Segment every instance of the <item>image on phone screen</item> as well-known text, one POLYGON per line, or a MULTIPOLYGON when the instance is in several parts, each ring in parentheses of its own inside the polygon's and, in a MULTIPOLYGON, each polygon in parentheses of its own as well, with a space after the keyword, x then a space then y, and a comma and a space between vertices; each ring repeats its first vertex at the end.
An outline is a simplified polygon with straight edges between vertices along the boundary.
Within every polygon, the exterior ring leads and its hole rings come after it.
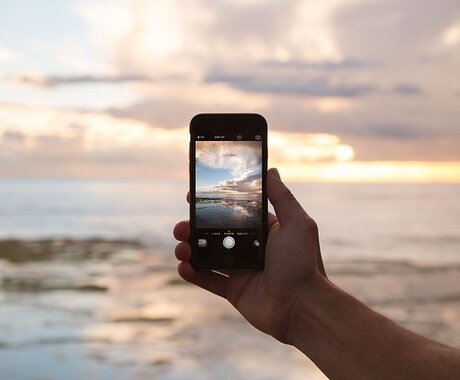
POLYGON ((196 228, 245 228, 249 229, 260 228, 262 224, 262 141, 197 141, 196 146, 196 228))
POLYGON ((192 264, 199 268, 261 268, 263 264, 263 257, 265 242, 266 216, 265 176, 266 168, 266 121, 258 115, 247 114, 241 115, 209 114, 200 116, 191 126, 191 190, 191 224, 192 264))

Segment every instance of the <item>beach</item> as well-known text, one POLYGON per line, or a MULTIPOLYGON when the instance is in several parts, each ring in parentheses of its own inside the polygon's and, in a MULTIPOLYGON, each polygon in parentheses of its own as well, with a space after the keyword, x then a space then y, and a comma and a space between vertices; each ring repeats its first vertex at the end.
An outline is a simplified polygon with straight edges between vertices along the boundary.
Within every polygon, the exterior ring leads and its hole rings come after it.
POLYGON ((260 228, 262 221, 262 204, 258 196, 253 199, 212 198, 203 197, 196 199, 196 212, 197 228, 260 228))
MULTIPOLYGON (((108 379, 139 378, 177 379, 186 378, 320 379, 325 378, 310 362, 294 349, 279 343, 252 328, 225 301, 184 282, 176 275, 174 260, 136 242, 108 241, 49 241, 9 242, 0 244, 1 263, 0 372, 5 379, 74 379, 85 378, 108 379), (7 253, 13 244, 21 245, 22 252, 26 252, 19 261, 12 261, 7 253)), ((460 265, 438 266, 415 265, 409 262, 359 261, 332 261, 326 263, 330 279, 369 305, 414 331, 452 345, 460 345, 460 265)))
MULTIPOLYGON (((19 188, 17 182, 0 184, 0 193, 14 195, 17 204, 0 204, 0 214, 16 214, 16 219, 3 217, 0 247, 0 377, 10 379, 152 379, 326 379, 314 364, 293 348, 282 344, 254 329, 226 301, 184 282, 177 274, 171 232, 173 221, 186 217, 187 209, 182 188, 148 183, 79 182, 79 203, 68 202, 75 190, 75 183, 35 183, 33 196, 24 186, 15 195, 11 190, 19 188), (25 199, 40 197, 41 203, 31 210, 25 199), (52 224, 61 219, 73 221, 62 231, 62 223, 52 224), (42 219, 33 237, 33 220, 42 219), (98 233, 90 237, 91 225, 98 233), (168 191, 171 200, 163 195, 161 191, 168 191), (27 234, 19 230, 29 226, 27 234), (151 197, 153 188, 157 197, 151 197)), ((294 185, 293 191, 319 224, 326 270, 332 281, 372 307, 410 329, 448 344, 460 347, 460 234, 457 228, 460 217, 456 186, 384 185, 380 186, 294 185)))

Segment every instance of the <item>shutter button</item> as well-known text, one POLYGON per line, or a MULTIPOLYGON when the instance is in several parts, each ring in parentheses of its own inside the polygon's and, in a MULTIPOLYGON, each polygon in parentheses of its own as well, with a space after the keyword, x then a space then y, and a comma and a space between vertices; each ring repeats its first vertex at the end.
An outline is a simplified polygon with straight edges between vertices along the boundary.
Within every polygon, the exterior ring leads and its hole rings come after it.
POLYGON ((230 249, 234 247, 235 243, 234 237, 228 236, 223 239, 223 246, 228 249, 230 249))

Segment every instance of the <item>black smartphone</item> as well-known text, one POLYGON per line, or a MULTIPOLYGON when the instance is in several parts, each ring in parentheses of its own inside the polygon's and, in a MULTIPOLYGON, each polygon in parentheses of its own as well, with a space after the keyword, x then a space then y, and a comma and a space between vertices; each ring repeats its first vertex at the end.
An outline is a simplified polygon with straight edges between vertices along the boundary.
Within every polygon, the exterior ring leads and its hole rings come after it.
POLYGON ((262 270, 264 266, 265 249, 267 234, 267 205, 266 182, 267 160, 267 122, 260 114, 236 114, 197 114, 190 122, 190 217, 191 232, 190 241, 192 251, 191 264, 196 269, 247 269, 262 270))

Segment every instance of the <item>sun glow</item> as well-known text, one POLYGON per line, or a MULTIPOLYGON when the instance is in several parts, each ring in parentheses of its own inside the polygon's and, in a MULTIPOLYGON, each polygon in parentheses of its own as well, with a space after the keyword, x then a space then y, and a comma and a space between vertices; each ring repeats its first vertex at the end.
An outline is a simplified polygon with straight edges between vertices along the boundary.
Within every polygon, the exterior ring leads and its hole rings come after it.
MULTIPOLYGON (((49 175, 62 175, 121 176, 151 176, 164 175, 173 178, 187 178, 187 167, 188 129, 184 127, 166 129, 136 120, 116 118, 106 113, 59 110, 43 107, 25 107, 4 104, 0 109, 0 154, 2 158, 0 165, 0 175, 27 175, 45 173, 49 175), (23 157, 34 157, 34 168, 21 165, 19 161, 11 159, 19 150, 23 157), (54 157, 59 157, 60 167, 54 172, 50 171, 50 160, 54 162, 54 157), (114 167, 110 170, 100 164, 119 156, 123 158, 113 161, 114 167)), ((355 161, 354 148, 335 135, 320 133, 295 133, 274 131, 269 133, 269 165, 278 167, 287 181, 304 182, 460 182, 460 162, 398 161, 355 161)))
POLYGON ((375 161, 371 162, 355 161, 349 162, 333 162, 298 165, 294 164, 287 165, 281 162, 278 166, 285 179, 289 181, 300 182, 359 182, 392 183, 429 183, 433 182, 442 183, 456 183, 460 182, 460 162, 434 162, 412 161, 375 161))
POLYGON ((457 46, 460 42, 460 23, 456 25, 453 25, 446 30, 443 35, 443 41, 446 47, 450 47, 451 48, 457 46))
POLYGON ((402 161, 354 161, 355 155, 353 148, 349 145, 342 143, 338 136, 328 134, 290 133, 272 132, 269 136, 269 152, 270 165, 278 167, 283 172, 283 177, 290 181, 301 182, 309 181, 316 182, 412 182, 420 183, 425 182, 440 182, 447 183, 460 182, 460 162, 402 161))
POLYGON ((177 19, 177 15, 174 14, 174 8, 170 2, 163 2, 156 2, 147 16, 149 17, 149 22, 145 22, 146 30, 143 42, 146 50, 150 52, 153 56, 162 57, 166 57, 179 50, 180 45, 179 40, 180 34, 176 27, 176 24, 169 21, 172 19, 177 19))
POLYGON ((330 161, 348 161, 354 159, 354 152, 352 147, 348 145, 342 144, 337 136, 329 134, 315 133, 286 133, 272 132, 269 136, 270 155, 274 160, 285 161, 294 163, 301 162, 330 161))
POLYGON ((338 161, 349 161, 353 159, 354 157, 354 152, 351 146, 345 145, 340 145, 336 147, 335 152, 336 157, 338 161))

